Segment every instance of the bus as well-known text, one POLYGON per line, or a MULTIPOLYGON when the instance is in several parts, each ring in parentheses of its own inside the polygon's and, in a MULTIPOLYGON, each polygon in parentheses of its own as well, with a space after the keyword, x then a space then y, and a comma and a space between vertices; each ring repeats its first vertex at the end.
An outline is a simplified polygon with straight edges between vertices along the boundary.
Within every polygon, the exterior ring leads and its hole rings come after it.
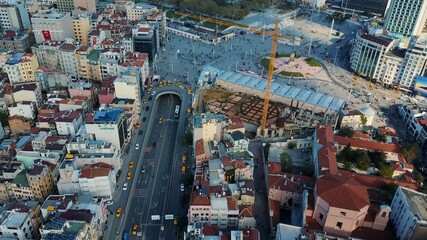
POLYGON ((179 117, 179 113, 180 107, 179 105, 176 105, 174 115, 175 118, 178 118, 179 117))

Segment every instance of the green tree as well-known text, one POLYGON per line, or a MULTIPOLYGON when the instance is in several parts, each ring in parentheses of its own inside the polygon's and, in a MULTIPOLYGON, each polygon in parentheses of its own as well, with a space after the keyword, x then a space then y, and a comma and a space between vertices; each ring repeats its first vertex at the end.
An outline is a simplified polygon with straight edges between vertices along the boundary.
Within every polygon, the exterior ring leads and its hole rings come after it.
POLYGON ((286 152, 284 152, 280 154, 280 158, 281 162, 282 172, 290 172, 291 174, 293 167, 293 162, 292 158, 290 154, 286 152))
POLYGON ((361 115, 360 118, 361 118, 361 122, 362 126, 366 126, 367 122, 368 121, 366 116, 365 115, 361 115))
POLYGON ((387 165, 383 165, 379 170, 379 175, 386 178, 390 178, 391 179, 393 175, 393 170, 391 166, 387 165))
POLYGON ((358 168, 363 170, 367 170, 370 166, 371 161, 369 157, 365 151, 363 151, 363 155, 362 153, 358 159, 357 157, 356 164, 358 168))
POLYGON ((420 183, 424 182, 424 178, 425 179, 423 175, 419 172, 415 172, 413 175, 415 182, 416 180, 419 184, 420 183))
POLYGON ((8 120, 8 116, 7 113, 3 112, 0 112, 0 120, 3 127, 8 126, 9 126, 8 120))
POLYGON ((288 148, 291 149, 295 149, 297 146, 297 142, 294 140, 290 141, 288 143, 288 148))
POLYGON ((387 158, 387 155, 382 151, 370 151, 369 150, 368 155, 370 158, 372 163, 374 163, 375 167, 379 169, 383 164, 387 158))
POLYGON ((353 136, 355 132, 354 131, 351 127, 347 126, 345 126, 340 129, 339 130, 337 134, 337 135, 345 137, 351 137, 353 136))
POLYGON ((416 159, 420 156, 421 152, 421 150, 418 144, 416 143, 412 143, 412 144, 403 148, 402 151, 401 151, 406 160, 407 160, 410 162, 414 161, 416 159))
POLYGON ((186 173, 182 175, 182 180, 183 184, 187 187, 192 185, 193 184, 194 176, 191 172, 186 172, 186 173))
POLYGON ((191 133, 186 133, 183 138, 183 140, 182 140, 184 145, 187 146, 192 145, 193 141, 193 134, 191 133))
POLYGON ((310 164, 305 165, 302 171, 302 175, 308 176, 311 177, 314 175, 314 164, 312 163, 308 163, 310 164))

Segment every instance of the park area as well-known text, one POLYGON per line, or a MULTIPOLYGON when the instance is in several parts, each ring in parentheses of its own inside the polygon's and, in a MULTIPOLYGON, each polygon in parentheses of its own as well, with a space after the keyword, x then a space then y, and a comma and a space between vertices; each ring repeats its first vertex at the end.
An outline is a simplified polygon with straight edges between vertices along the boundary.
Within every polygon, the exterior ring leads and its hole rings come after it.
MULTIPOLYGON (((304 77, 309 78, 318 76, 323 70, 322 66, 317 60, 310 58, 306 58, 292 54, 287 53, 283 54, 276 54, 274 65, 275 66, 274 70, 274 74, 279 74, 283 76, 298 77, 304 77)), ((261 63, 264 69, 268 70, 269 66, 270 60, 269 58, 262 58, 261 63)))

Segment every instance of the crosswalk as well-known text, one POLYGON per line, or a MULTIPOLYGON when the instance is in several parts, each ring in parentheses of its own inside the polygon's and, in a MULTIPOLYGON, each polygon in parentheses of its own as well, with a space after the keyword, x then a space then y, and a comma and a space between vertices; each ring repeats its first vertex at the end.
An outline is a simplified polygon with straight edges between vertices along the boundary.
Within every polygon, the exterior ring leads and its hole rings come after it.
POLYGON ((132 197, 147 197, 148 193, 148 190, 146 189, 135 189, 134 193, 133 193, 132 197))

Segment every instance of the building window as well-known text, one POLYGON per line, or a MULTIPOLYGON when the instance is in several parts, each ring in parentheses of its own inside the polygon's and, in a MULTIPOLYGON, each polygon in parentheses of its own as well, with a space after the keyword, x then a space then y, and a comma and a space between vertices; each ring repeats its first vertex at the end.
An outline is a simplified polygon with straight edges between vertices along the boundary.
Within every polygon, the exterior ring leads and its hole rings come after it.
POLYGON ((323 216, 324 218, 323 214, 320 214, 319 216, 320 220, 323 220, 323 216))
POLYGON ((343 223, 342 222, 338 222, 337 221, 336 226, 338 229, 342 229, 343 223))
POLYGON ((346 212, 341 212, 339 213, 343 216, 346 216, 346 212))

